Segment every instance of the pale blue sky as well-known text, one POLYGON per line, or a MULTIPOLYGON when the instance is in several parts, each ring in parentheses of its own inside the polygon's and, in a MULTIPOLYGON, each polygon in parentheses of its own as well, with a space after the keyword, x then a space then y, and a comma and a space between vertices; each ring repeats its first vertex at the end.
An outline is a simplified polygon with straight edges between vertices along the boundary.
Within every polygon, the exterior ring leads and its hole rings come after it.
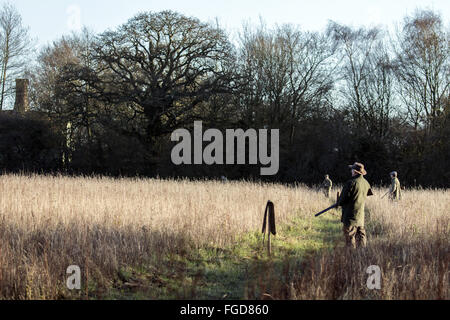
MULTIPOLYGON (((226 27, 231 33, 239 29, 244 21, 258 22, 260 15, 269 26, 276 24, 289 23, 299 24, 304 30, 323 30, 330 19, 338 22, 357 26, 362 25, 391 25, 402 20, 405 15, 413 13, 416 8, 431 8, 441 13, 447 26, 450 15, 450 0, 341 0, 337 1, 327 0, 229 0, 217 1, 211 0, 75 0, 14 0, 9 2, 15 6, 22 16, 24 24, 30 27, 30 31, 33 38, 37 38, 39 46, 57 39, 62 35, 70 33, 71 29, 76 29, 83 25, 88 27, 96 32, 102 32, 109 28, 114 28, 123 23, 140 11, 158 11, 169 9, 207 21, 213 20, 217 17, 222 25, 226 27)), ((0 0, 2 4, 6 1, 0 0)))

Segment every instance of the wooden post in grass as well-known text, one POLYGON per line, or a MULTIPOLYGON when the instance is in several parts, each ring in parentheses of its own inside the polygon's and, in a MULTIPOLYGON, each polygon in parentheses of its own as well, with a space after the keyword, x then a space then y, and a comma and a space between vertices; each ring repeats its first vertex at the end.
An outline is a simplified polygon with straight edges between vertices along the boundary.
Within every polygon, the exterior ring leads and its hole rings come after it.
POLYGON ((263 225, 262 229, 263 237, 263 244, 264 246, 265 233, 266 229, 266 225, 267 223, 268 236, 268 240, 267 245, 268 255, 271 256, 271 234, 276 235, 275 217, 274 204, 269 200, 266 206, 266 208, 264 214, 263 225))
MULTIPOLYGON (((340 202, 339 201, 340 196, 340 192, 338 190, 337 194, 336 203, 340 202)), ((337 208, 336 206, 335 211, 337 208)))

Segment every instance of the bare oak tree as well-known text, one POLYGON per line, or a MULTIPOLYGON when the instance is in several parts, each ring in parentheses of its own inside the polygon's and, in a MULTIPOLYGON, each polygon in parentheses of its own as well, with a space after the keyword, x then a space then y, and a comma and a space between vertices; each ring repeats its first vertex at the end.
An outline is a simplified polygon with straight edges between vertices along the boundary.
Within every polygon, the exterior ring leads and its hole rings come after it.
POLYGON ((171 11, 165 11, 157 13, 143 13, 139 14, 115 30, 106 32, 99 36, 92 50, 95 67, 67 70, 66 81, 76 84, 73 80, 79 79, 87 83, 92 91, 91 96, 104 104, 104 113, 119 121, 121 130, 137 137, 146 143, 152 143, 153 139, 169 133, 179 126, 191 124, 196 115, 194 109, 214 95, 229 92, 233 84, 233 75, 234 51, 224 32, 219 28, 171 11))

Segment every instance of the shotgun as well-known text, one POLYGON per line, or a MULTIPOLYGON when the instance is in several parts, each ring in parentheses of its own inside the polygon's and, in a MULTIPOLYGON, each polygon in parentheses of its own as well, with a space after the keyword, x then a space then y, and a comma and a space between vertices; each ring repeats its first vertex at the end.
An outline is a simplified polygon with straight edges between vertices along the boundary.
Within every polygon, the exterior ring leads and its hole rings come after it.
POLYGON ((390 191, 389 191, 380 198, 383 199, 386 195, 390 193, 390 191))
POLYGON ((333 204, 333 205, 327 208, 316 214, 315 213, 315 217, 317 217, 326 212, 332 209, 337 207, 337 204, 333 204))
MULTIPOLYGON (((319 216, 324 213, 334 208, 337 208, 338 206, 338 204, 336 203, 329 207, 316 214, 315 213, 315 217, 319 216)), ((374 195, 371 189, 369 189, 367 193, 367 196, 371 196, 374 195)), ((339 202, 340 195, 338 191, 337 196, 337 201, 339 202)))

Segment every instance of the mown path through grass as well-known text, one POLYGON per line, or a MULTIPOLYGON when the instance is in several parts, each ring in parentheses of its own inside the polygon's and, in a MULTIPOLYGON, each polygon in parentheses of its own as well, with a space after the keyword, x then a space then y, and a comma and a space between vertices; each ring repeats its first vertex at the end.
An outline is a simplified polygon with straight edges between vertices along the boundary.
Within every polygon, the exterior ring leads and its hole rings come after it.
POLYGON ((200 286, 199 297, 209 299, 223 298, 238 299, 260 299, 265 292, 270 295, 271 287, 274 283, 289 283, 294 268, 301 268, 301 264, 308 255, 312 255, 323 249, 332 249, 339 241, 340 231, 340 225, 337 217, 330 213, 319 218, 294 218, 288 223, 278 227, 276 236, 272 238, 272 256, 268 256, 266 246, 262 242, 262 235, 259 231, 243 236, 235 247, 221 256, 221 264, 212 259, 206 266, 204 276, 206 286, 200 286))
POLYGON ((337 211, 333 210, 317 218, 312 215, 309 219, 295 217, 288 223, 277 226, 277 235, 272 237, 272 256, 268 257, 266 246, 262 244, 262 235, 259 230, 240 237, 232 247, 224 248, 209 247, 186 253, 182 255, 173 255, 158 263, 151 268, 145 267, 139 268, 122 269, 120 277, 125 284, 109 292, 106 298, 135 299, 259 299, 265 294, 270 294, 272 285, 282 283, 290 283, 294 268, 297 272, 305 258, 322 250, 330 249, 342 242, 341 238, 339 217, 337 211))

